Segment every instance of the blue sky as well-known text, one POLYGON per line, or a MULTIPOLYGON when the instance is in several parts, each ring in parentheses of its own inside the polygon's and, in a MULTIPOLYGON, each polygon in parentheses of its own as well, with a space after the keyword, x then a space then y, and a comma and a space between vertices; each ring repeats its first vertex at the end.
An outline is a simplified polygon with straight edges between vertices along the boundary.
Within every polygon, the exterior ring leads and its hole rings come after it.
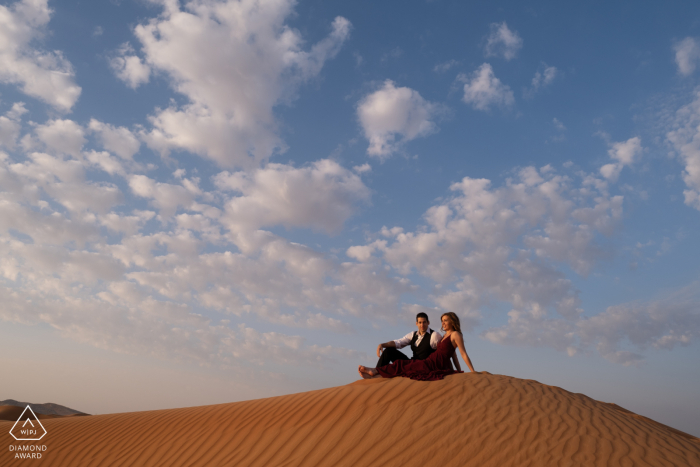
POLYGON ((443 311, 455 311, 463 319, 469 353, 477 369, 537 380, 620 405, 696 435, 700 434, 695 398, 700 386, 697 339, 700 335, 700 249, 696 234, 700 225, 700 6, 693 2, 564 5, 559 2, 453 2, 138 1, 84 2, 25 0, 0 6, 0 267, 0 360, 16 375, 3 397, 60 403, 94 413, 219 403, 345 384, 355 379, 357 364, 373 364, 376 345, 412 330, 415 313, 426 310, 436 324, 443 311), (46 374, 55 375, 55 387, 39 384, 46 374))

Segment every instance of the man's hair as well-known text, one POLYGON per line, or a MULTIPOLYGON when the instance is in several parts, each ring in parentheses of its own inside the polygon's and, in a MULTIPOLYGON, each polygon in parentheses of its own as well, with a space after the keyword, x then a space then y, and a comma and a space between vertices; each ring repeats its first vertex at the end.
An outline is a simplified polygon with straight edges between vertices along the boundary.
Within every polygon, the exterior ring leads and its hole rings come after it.
POLYGON ((429 323, 429 319, 427 314, 423 312, 421 312, 416 315, 416 322, 417 322, 419 318, 425 318, 429 323))

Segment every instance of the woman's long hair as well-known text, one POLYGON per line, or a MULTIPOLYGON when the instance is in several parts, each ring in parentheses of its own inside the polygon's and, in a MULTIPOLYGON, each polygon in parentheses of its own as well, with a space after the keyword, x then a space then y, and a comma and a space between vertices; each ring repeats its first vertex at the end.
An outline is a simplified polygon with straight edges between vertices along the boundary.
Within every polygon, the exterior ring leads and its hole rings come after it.
POLYGON ((453 312, 446 312, 441 316, 441 320, 442 322, 442 318, 446 316, 451 323, 453 328, 455 331, 460 333, 461 335, 461 329, 459 317, 453 312))

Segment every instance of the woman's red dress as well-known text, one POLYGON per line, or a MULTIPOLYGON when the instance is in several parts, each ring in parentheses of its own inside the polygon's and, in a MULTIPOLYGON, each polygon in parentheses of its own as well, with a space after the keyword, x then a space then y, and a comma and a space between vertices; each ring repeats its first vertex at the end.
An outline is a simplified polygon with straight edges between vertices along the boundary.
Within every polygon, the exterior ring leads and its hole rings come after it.
POLYGON ((441 341, 434 352, 427 358, 423 360, 397 360, 391 364, 375 368, 383 378, 403 377, 407 377, 414 380, 427 381, 434 381, 443 379, 445 376, 464 372, 454 370, 451 363, 451 358, 455 350, 449 337, 445 337, 441 341))

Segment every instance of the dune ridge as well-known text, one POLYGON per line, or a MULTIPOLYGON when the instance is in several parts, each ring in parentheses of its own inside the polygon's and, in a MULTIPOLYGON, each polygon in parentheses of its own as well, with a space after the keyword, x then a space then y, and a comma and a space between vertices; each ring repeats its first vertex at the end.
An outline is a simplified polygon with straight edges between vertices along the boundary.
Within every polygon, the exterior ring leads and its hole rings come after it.
MULTIPOLYGON (((436 382, 419 382, 403 378, 364 380, 344 386, 272 398, 209 406, 45 420, 48 435, 40 442, 48 447, 41 460, 43 466, 336 466, 402 465, 503 467, 508 466, 700 466, 700 439, 612 405, 534 381, 499 375, 457 374, 436 382)), ((21 465, 6 450, 0 458, 0 465, 21 465)), ((12 423, 1 422, 0 431, 7 433, 12 423)))

